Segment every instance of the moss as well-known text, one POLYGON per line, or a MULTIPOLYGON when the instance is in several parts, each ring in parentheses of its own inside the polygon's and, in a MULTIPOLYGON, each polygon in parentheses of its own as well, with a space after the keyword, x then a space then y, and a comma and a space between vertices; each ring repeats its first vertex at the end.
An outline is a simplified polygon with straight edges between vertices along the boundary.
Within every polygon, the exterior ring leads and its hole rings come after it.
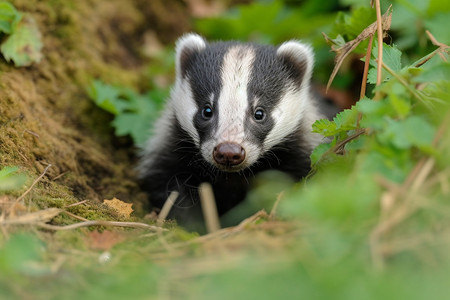
MULTIPOLYGON (((133 169, 134 150, 127 144, 122 149, 110 126, 110 116, 96 107, 87 97, 86 87, 93 78, 99 78, 110 83, 133 87, 139 89, 147 85, 145 75, 148 61, 141 53, 144 35, 148 32, 157 30, 157 35, 164 36, 166 42, 170 42, 183 31, 188 30, 189 16, 180 1, 152 1, 148 8, 143 1, 106 0, 102 1, 83 0, 77 1, 51 0, 47 1, 29 0, 11 1, 20 11, 31 14, 36 20, 43 37, 43 60, 39 63, 27 68, 15 68, 0 59, 0 166, 18 166, 29 175, 30 181, 27 186, 42 173, 48 164, 52 165, 27 198, 38 208, 61 207, 87 199, 87 204, 72 207, 68 210, 88 219, 121 219, 99 203, 103 200, 116 197, 124 201, 133 202, 138 215, 144 215, 146 196, 137 186, 133 169), (160 7, 175 7, 179 21, 175 28, 169 29, 163 15, 159 14, 160 7), (159 10, 153 12, 152 7, 159 10)), ((54 221, 65 222, 63 217, 54 221)))

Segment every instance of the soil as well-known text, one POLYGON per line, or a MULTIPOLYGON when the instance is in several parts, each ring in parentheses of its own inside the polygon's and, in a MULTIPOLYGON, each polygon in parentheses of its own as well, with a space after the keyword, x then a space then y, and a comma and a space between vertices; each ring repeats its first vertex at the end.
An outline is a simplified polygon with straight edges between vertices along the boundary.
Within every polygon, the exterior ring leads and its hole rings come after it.
MULTIPOLYGON (((33 189, 32 196, 27 198, 37 209, 54 206, 63 206, 85 200, 93 207, 98 207, 101 200, 116 197, 124 201, 133 203, 136 214, 143 214, 146 208, 146 196, 137 185, 133 168, 136 159, 135 152, 128 138, 115 138, 110 124, 111 116, 94 105, 87 95, 86 88, 93 79, 98 78, 108 83, 128 86, 141 91, 149 88, 149 79, 146 71, 151 60, 145 53, 144 48, 146 37, 150 36, 164 44, 171 43, 182 33, 190 29, 190 15, 184 1, 170 0, 103 0, 53 1, 17 0, 11 2, 19 11, 30 14, 36 20, 43 39, 43 59, 38 63, 26 68, 18 68, 0 58, 0 167, 17 166, 29 176, 27 187, 51 164, 44 176, 33 189)), ((23 191, 15 191, 12 196, 20 195, 23 191)))

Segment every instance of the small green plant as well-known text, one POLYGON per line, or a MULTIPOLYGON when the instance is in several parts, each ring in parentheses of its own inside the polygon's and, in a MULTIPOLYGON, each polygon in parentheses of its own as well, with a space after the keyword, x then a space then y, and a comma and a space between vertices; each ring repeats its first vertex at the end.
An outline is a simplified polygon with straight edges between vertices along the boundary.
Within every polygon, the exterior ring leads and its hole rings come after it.
POLYGON ((23 14, 16 10, 14 6, 8 2, 0 2, 0 35, 1 41, 0 50, 6 60, 11 61, 12 60, 17 67, 24 66, 28 66, 41 60, 42 56, 41 51, 42 47, 41 34, 33 17, 27 14, 23 14))
POLYGON ((18 173, 16 172, 20 169, 17 167, 5 167, 0 170, 0 191, 16 190, 22 187, 26 180, 26 175, 22 173, 18 173))
MULTIPOLYGON (((314 229, 314 237, 306 231, 304 236, 307 244, 316 249, 335 249, 335 251, 318 250, 320 257, 337 265, 365 261, 365 255, 370 255, 375 267, 384 268, 389 260, 391 268, 408 268, 410 263, 418 263, 422 259, 418 253, 422 251, 427 259, 441 259, 448 262, 446 251, 438 251, 439 245, 430 246, 424 239, 445 240, 445 232, 433 229, 447 223, 446 214, 450 209, 447 205, 438 210, 433 209, 448 197, 448 193, 436 179, 443 173, 442 182, 448 182, 450 139, 449 125, 450 119, 450 79, 449 46, 437 40, 431 33, 427 32, 429 39, 434 46, 432 51, 415 61, 403 56, 403 52, 394 45, 382 44, 382 50, 375 41, 370 48, 376 30, 361 28, 361 34, 354 32, 353 26, 340 26, 339 36, 332 40, 327 37, 338 57, 337 61, 342 61, 351 45, 358 53, 358 44, 363 45, 363 40, 367 38, 365 52, 370 59, 366 64, 371 69, 366 69, 367 81, 362 83, 363 88, 362 99, 350 109, 343 111, 332 120, 319 120, 313 126, 314 132, 319 133, 331 141, 316 148, 311 156, 315 174, 302 188, 291 191, 281 206, 283 213, 287 216, 302 220, 314 229), (364 91, 367 84, 376 86, 364 97, 364 91), (414 241, 414 246, 406 246, 407 241, 414 241), (351 244, 350 240, 359 241, 359 245, 351 244), (382 53, 382 62, 378 59, 382 53)), ((385 22, 385 31, 389 27, 389 22, 385 22)), ((388 15, 382 20, 390 20, 388 15)), ((338 22, 346 18, 339 17, 338 22)))
POLYGON ((114 115, 114 119, 111 124, 115 129, 116 136, 121 136, 130 135, 133 140, 135 145, 142 146, 149 136, 151 132, 151 128, 158 115, 163 102, 168 94, 168 90, 156 89, 143 95, 137 93, 131 89, 127 88, 109 85, 95 79, 88 88, 88 95, 99 107, 114 115))

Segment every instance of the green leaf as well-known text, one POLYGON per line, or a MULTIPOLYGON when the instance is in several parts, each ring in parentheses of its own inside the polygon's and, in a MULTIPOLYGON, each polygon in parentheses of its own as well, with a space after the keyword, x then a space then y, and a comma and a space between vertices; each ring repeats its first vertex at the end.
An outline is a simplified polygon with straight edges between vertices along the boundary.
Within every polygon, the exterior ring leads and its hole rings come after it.
POLYGON ((33 271, 33 267, 32 263, 40 259, 42 252, 42 244, 36 237, 25 234, 18 234, 11 237, 3 248, 0 248, 0 274, 3 274, 11 272, 20 272, 23 274, 29 274, 33 271))
POLYGON ((13 5, 7 2, 0 2, 0 32, 7 33, 5 34, 10 34, 14 31, 17 24, 21 19, 22 18, 22 14, 17 11, 13 5))
POLYGON ((413 79, 414 82, 427 82, 448 81, 450 78, 450 62, 441 62, 441 63, 430 68, 426 69, 413 79))
POLYGON ((385 117, 392 115, 392 108, 386 100, 376 101, 366 98, 359 101, 356 105, 357 109, 363 114, 360 124, 363 128, 380 129, 384 128, 385 124, 385 117))
POLYGON ((21 188, 27 179, 25 174, 16 174, 17 170, 18 172, 18 167, 4 167, 4 168, 0 170, 0 191, 13 190, 15 190, 21 188))
POLYGON ((333 119, 333 121, 326 119, 321 119, 316 121, 312 126, 313 132, 321 134, 326 137, 335 135, 344 132, 351 130, 356 129, 356 127, 358 112, 355 108, 344 110, 336 115, 333 119))
POLYGON ((143 145, 148 138, 150 134, 150 129, 152 120, 149 118, 144 118, 138 114, 132 113, 123 113, 118 115, 117 115, 112 124, 116 130, 115 132, 117 136, 123 136, 129 134, 133 139, 136 145, 143 145))
MULTIPOLYGON (((399 72, 402 68, 401 63, 401 57, 402 53, 395 45, 391 46, 383 44, 383 63, 395 72, 399 72)), ((373 67, 369 71, 368 75, 367 82, 371 84, 375 84, 377 80, 377 64, 376 60, 378 57, 378 46, 376 42, 372 52, 374 59, 371 60, 370 63, 373 67)), ((382 72, 382 77, 384 81, 390 80, 391 76, 387 71, 383 69, 382 72)))
POLYGON ((357 109, 354 107, 351 109, 346 109, 341 112, 334 117, 333 120, 335 122, 336 126, 336 130, 341 132, 346 131, 353 130, 357 128, 357 121, 358 113, 357 109))
POLYGON ((411 110, 411 103, 407 100, 395 93, 391 93, 389 96, 389 101, 392 107, 400 118, 404 118, 408 116, 410 114, 411 110))
POLYGON ((1 52, 7 61, 13 61, 16 66, 29 66, 33 63, 36 63, 40 61, 42 57, 41 50, 42 49, 41 34, 37 27, 35 20, 30 16, 25 16, 19 23, 13 33, 4 41, 0 47, 1 52))
POLYGON ((119 89, 112 86, 104 83, 98 80, 94 80, 89 86, 87 91, 89 96, 98 106, 107 111, 115 115, 116 115, 124 111, 129 105, 126 101, 120 98, 120 93, 119 89))
POLYGON ((351 14, 339 12, 331 34, 333 36, 339 34, 343 35, 349 40, 353 39, 357 36, 368 26, 376 20, 375 10, 368 7, 364 7, 362 6, 358 8, 353 10, 351 14))
POLYGON ((422 150, 429 151, 434 135, 435 130, 433 126, 428 123, 423 117, 416 116, 412 116, 404 120, 396 120, 388 119, 388 122, 384 132, 380 132, 378 136, 380 140, 384 141, 386 143, 392 143, 396 147, 400 149, 407 149, 413 146, 415 146, 422 150))
POLYGON ((332 136, 336 134, 336 124, 333 122, 327 119, 319 119, 321 120, 317 120, 312 126, 313 132, 322 134, 322 135, 326 137, 328 136, 332 136))
POLYGON ((317 164, 321 157, 332 147, 331 143, 326 143, 318 145, 316 148, 315 148, 310 156, 311 162, 312 166, 313 165, 317 164))

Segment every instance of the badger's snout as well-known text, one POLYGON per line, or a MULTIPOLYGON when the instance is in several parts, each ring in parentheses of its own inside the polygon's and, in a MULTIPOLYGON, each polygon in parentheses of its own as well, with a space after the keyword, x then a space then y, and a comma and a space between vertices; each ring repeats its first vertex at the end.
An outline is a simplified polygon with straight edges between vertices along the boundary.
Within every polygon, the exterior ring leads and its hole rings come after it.
POLYGON ((244 161, 246 154, 245 149, 240 145, 236 143, 228 142, 218 144, 213 151, 213 157, 216 163, 222 166, 227 167, 231 167, 236 166, 240 164, 244 161))

